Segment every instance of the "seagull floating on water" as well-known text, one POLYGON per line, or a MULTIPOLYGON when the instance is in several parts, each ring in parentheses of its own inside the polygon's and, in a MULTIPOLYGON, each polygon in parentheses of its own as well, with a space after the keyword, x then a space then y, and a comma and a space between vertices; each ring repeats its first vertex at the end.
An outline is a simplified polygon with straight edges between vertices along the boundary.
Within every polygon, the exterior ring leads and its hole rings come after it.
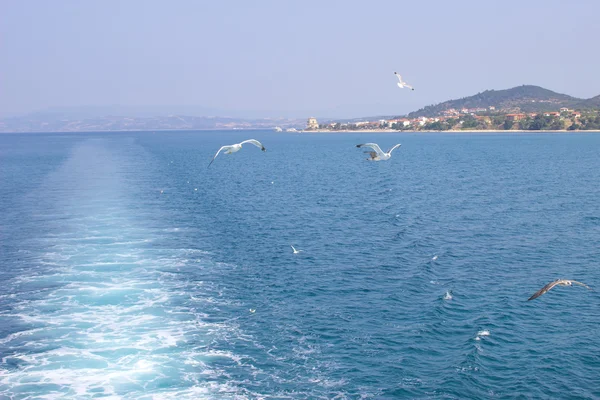
POLYGON ((432 259, 432 261, 436 261, 438 258, 438 257, 436 254, 432 259))
POLYGON ((559 279, 547 284, 541 289, 532 295, 528 300, 529 301, 535 299, 540 296, 544 294, 556 286, 560 285, 561 286, 571 286, 575 284, 586 287, 591 290, 591 288, 585 284, 574 280, 559 279))
POLYGON ((250 314, 251 313, 255 313, 257 311, 254 309, 249 309, 250 314))
POLYGON ((209 164, 208 167, 212 164, 221 151, 225 150, 225 154, 230 154, 238 151, 241 150, 243 144, 248 143, 250 143, 260 148, 263 152, 267 149, 258 141, 254 139, 249 139, 237 144, 229 145, 222 146, 217 152, 209 164))
POLYGON ((297 254, 303 251, 304 250, 298 250, 295 248, 293 247, 295 246, 291 246, 291 247, 293 250, 293 254, 297 254))
POLYGON ((478 332, 475 338, 475 340, 480 341, 482 337, 490 336, 490 331, 488 330, 482 330, 478 332))
POLYGON ((405 87, 409 88, 414 91, 414 88, 403 81, 401 75, 396 72, 393 73, 398 77, 399 81, 397 84, 401 89, 405 87))
POLYGON ((373 143, 368 143, 364 144, 360 144, 356 145, 357 148, 368 147, 373 149, 375 151, 366 151, 365 153, 370 154, 370 158, 366 159, 370 161, 375 161, 388 160, 391 156, 392 151, 401 146, 401 144, 397 144, 388 150, 388 152, 383 152, 377 144, 373 143))

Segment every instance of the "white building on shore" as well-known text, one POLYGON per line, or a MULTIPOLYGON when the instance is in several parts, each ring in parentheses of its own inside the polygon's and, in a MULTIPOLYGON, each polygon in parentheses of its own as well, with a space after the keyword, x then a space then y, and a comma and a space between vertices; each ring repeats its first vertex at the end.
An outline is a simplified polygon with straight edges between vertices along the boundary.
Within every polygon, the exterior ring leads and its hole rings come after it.
POLYGON ((319 127, 318 123, 316 118, 312 117, 309 117, 307 123, 307 130, 317 130, 319 127))

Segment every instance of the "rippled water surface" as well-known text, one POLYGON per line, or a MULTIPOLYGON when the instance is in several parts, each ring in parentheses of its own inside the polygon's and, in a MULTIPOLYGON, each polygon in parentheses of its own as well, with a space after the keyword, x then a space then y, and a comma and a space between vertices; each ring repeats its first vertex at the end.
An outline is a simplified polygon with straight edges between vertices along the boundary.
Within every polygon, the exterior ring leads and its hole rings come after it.
POLYGON ((279 134, 256 131, 1 135, 0 145, 0 399, 125 398, 137 399, 354 398, 600 398, 600 290, 560 286, 532 302, 525 301, 539 288, 558 277, 576 279, 600 289, 600 135, 596 134, 418 134, 279 134), (386 148, 403 143, 389 161, 372 163, 355 144, 374 141, 386 148), (234 155, 220 155, 208 170, 207 166, 218 147, 252 137, 261 140, 268 150, 264 154, 250 144, 234 155), (304 251, 293 255, 291 245, 304 251))

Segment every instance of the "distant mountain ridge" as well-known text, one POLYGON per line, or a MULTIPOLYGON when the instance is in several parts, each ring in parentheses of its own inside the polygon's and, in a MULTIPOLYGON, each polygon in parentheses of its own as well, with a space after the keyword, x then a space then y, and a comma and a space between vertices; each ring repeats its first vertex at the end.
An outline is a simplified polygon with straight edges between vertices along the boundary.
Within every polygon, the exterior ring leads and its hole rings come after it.
POLYGON ((408 118, 415 118, 423 116, 430 117, 442 115, 444 111, 452 109, 459 110, 464 109, 485 108, 494 107, 498 110, 528 112, 537 112, 556 111, 562 107, 581 109, 600 108, 600 95, 589 99, 582 99, 559 93, 538 86, 530 85, 523 85, 518 87, 502 90, 487 90, 472 96, 454 100, 450 100, 434 105, 430 105, 408 114, 408 118))
POLYGON ((271 118, 255 119, 247 119, 227 117, 201 117, 181 115, 173 115, 154 117, 106 116, 91 118, 66 118, 60 114, 56 115, 40 113, 19 117, 0 118, 0 132, 84 132, 107 131, 141 131, 164 130, 194 130, 249 129, 272 129, 276 126, 283 128, 301 128, 306 124, 304 119, 271 118))

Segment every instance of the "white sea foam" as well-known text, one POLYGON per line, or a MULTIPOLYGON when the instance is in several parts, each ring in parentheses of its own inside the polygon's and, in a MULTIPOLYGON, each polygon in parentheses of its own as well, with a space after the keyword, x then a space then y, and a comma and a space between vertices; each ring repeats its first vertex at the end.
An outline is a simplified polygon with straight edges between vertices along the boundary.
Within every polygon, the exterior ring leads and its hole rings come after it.
MULTIPOLYGON (((240 389, 234 386, 198 379, 202 375, 220 379, 226 375, 221 369, 213 369, 208 361, 218 358, 231 360, 237 367, 248 368, 252 359, 242 362, 242 357, 229 351, 206 349, 204 345, 225 332, 237 336, 236 329, 224 323, 202 323, 205 314, 189 307, 185 302, 198 305, 202 303, 227 304, 228 300, 220 297, 218 292, 209 294, 214 288, 201 282, 187 283, 181 280, 181 274, 174 274, 163 270, 169 268, 183 270, 206 253, 197 249, 172 250, 172 256, 165 258, 144 258, 144 252, 134 246, 130 250, 109 256, 93 247, 73 243, 63 247, 63 254, 44 254, 56 260, 46 273, 16 278, 23 285, 43 286, 50 280, 57 279, 60 285, 52 289, 36 290, 46 295, 33 300, 14 300, 12 311, 1 316, 19 320, 35 328, 12 333, 0 339, 0 344, 11 349, 12 354, 4 358, 3 362, 18 363, 22 368, 0 371, 0 398, 18 390, 26 397, 60 398, 69 397, 89 397, 99 394, 104 398, 140 398, 149 394, 154 398, 182 398, 213 397, 218 393, 236 394, 240 389), (160 382, 166 380, 180 380, 180 384, 162 388, 160 382), (190 349, 186 344, 191 340, 197 345, 190 349), (127 268, 105 268, 108 266, 127 266, 127 268)), ((240 340, 248 340, 240 334, 240 340)))
POLYGON ((127 197, 135 188, 123 181, 128 169, 119 170, 123 160, 113 161, 111 152, 103 151, 103 146, 83 145, 75 147, 73 156, 45 178, 44 185, 36 192, 50 194, 35 200, 47 201, 47 210, 39 207, 39 217, 45 228, 28 238, 23 248, 35 249, 21 255, 28 259, 24 272, 4 284, 17 292, 2 296, 3 302, 10 300, 10 307, 0 308, 0 315, 7 328, 0 338, 3 364, 0 368, 0 398, 47 399, 77 398, 136 399, 261 398, 261 394, 241 387, 237 382, 260 373, 253 358, 237 353, 237 345, 254 346, 253 337, 242 333, 236 321, 222 318, 224 308, 248 306, 225 296, 218 279, 207 278, 202 282, 190 279, 198 269, 207 274, 236 269, 236 265, 213 262, 206 251, 195 248, 170 248, 161 245, 193 228, 142 226, 146 214, 158 210, 142 210, 137 199, 127 197), (89 179, 80 170, 94 171, 94 179, 89 179), (233 371, 242 372, 243 378, 235 381, 233 371), (54 188, 67 188, 63 194, 54 188))

